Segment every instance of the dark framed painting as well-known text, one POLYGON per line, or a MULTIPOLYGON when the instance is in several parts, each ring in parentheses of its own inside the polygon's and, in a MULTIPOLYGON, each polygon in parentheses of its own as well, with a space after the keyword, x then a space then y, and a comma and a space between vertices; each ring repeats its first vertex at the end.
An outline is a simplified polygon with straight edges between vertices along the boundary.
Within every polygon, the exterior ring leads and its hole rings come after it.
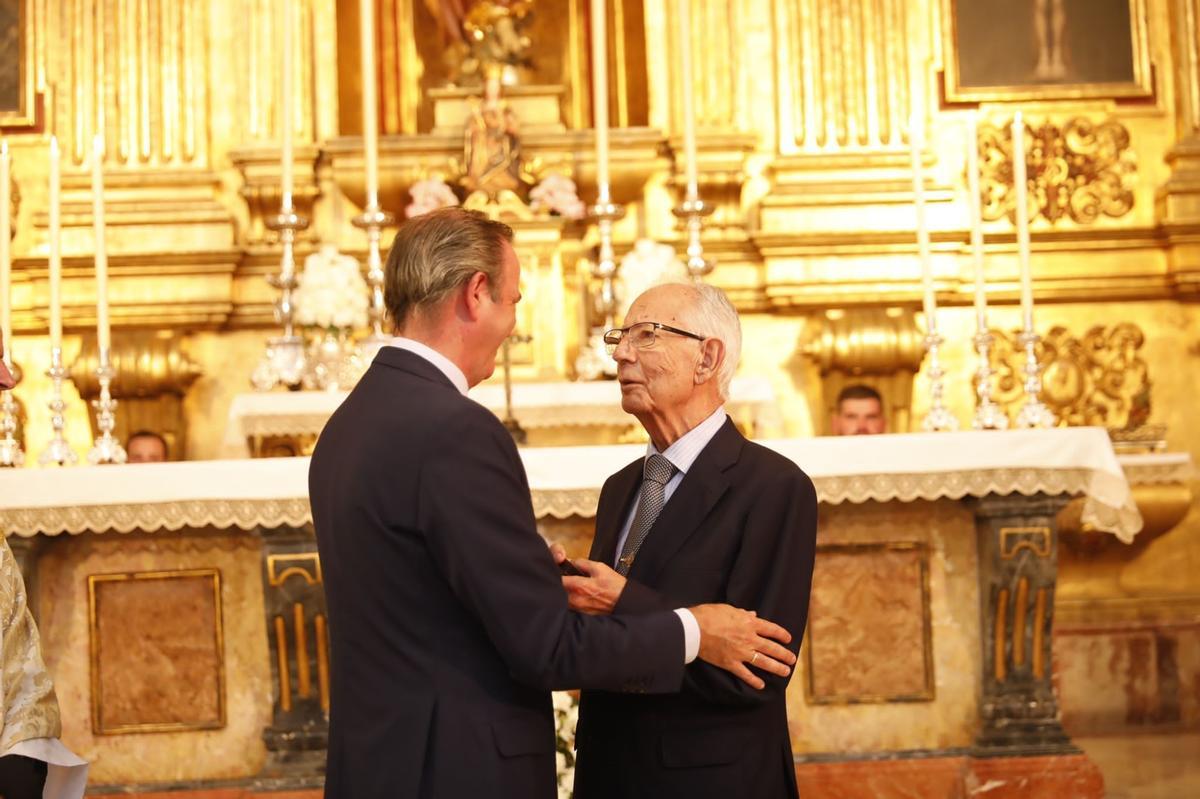
POLYGON ((989 101, 1148 97, 1154 93, 1147 47, 1145 0, 944 0, 945 96, 948 103, 972 103, 989 101))
POLYGON ((37 120, 34 86, 32 0, 0 0, 0 51, 6 55, 0 59, 0 129, 35 127, 37 120))

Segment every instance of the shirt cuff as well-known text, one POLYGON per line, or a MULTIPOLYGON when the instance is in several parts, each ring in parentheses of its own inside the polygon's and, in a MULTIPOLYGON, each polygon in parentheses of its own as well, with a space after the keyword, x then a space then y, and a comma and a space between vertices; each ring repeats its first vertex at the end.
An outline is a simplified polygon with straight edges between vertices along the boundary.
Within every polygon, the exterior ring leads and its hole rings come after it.
POLYGON ((693 662, 697 657, 699 652, 701 632, 698 623, 691 611, 685 608, 681 608, 674 611, 678 616, 683 626, 685 642, 685 656, 684 661, 685 665, 693 662))

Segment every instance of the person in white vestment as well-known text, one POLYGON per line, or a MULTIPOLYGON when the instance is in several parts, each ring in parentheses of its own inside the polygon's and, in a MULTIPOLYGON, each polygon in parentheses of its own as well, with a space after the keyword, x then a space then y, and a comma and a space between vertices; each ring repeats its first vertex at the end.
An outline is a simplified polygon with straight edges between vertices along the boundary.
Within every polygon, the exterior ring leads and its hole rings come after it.
MULTIPOLYGON (((78 799, 84 795, 88 764, 72 753, 58 740, 61 730, 59 708, 53 685, 42 658, 37 628, 28 606, 28 600, 19 566, 6 539, 0 530, 0 798, 9 799, 78 799)), ((15 381, 0 358, 0 389, 11 389, 15 381)), ((0 355, 4 349, 0 340, 0 355)))

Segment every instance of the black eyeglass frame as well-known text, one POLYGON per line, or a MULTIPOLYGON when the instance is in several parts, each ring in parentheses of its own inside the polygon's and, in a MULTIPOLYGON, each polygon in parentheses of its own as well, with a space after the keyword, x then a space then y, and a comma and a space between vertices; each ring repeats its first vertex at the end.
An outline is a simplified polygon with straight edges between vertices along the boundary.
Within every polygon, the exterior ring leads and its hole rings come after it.
POLYGON ((651 325, 656 332, 660 330, 665 331, 700 341, 704 341, 707 337, 661 323, 648 321, 633 324, 623 328, 616 328, 606 331, 603 336, 603 340, 608 349, 610 354, 614 353, 616 348, 629 330, 644 325, 651 325), (620 334, 614 342, 609 339, 614 334, 620 334))

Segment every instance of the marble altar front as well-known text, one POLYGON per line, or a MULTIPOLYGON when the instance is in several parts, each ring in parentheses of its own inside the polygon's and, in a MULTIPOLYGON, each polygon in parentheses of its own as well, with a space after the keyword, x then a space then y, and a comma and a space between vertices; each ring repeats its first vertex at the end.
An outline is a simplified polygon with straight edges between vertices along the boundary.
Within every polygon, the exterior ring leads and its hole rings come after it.
MULTIPOLYGON (((319 787, 328 693, 327 632, 320 570, 307 513, 307 458, 275 458, 0 472, 0 520, 25 568, 37 604, 47 662, 58 682, 66 742, 92 761, 92 783, 113 788, 244 784, 280 788, 319 787)), ((831 764, 878 758, 926 763, 921 781, 940 768, 962 781, 985 754, 1040 768, 1038 757, 1053 753, 1090 772, 1060 726, 1051 652, 1059 510, 1075 497, 1082 523, 1115 542, 1134 540, 1142 523, 1123 466, 1102 429, 1073 429, 767 441, 811 474, 822 504, 812 608, 802 659, 787 694, 800 779, 820 783, 831 764)), ((540 530, 582 555, 590 542, 592 516, 603 478, 644 451, 640 445, 522 449, 540 530)), ((1187 456, 1153 455, 1134 458, 1144 474, 1156 458, 1157 479, 1183 479, 1191 468, 1187 456)))

